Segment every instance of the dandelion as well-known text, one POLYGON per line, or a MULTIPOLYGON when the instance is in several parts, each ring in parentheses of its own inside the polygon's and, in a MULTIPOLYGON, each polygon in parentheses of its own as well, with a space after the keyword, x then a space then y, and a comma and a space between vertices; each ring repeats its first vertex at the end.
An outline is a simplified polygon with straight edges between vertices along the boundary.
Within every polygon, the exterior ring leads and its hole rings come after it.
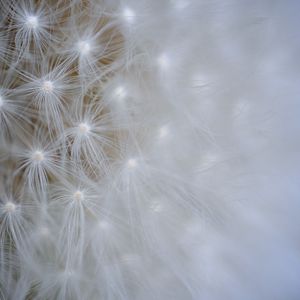
POLYGON ((207 300, 232 299, 300 299, 299 284, 300 273, 299 236, 299 85, 299 24, 297 1, 261 1, 149 0, 0 0, 0 299, 96 300, 201 299, 207 300))

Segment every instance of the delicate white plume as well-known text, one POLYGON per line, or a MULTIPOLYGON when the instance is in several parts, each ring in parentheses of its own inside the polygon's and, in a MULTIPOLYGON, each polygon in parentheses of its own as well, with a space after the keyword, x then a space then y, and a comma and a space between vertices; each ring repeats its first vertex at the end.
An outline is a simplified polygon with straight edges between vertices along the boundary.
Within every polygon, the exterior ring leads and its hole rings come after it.
POLYGON ((300 176, 299 135, 300 131, 299 4, 296 0, 73 0, 0 0, 0 300, 189 300, 300 300, 300 248, 299 244, 300 176))

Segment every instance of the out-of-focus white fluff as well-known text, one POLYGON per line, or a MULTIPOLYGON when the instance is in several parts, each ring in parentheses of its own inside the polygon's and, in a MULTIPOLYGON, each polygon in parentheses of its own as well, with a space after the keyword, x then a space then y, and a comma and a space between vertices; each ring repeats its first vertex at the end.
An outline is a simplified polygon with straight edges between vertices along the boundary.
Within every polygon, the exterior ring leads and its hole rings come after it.
POLYGON ((130 300, 170 299, 221 300, 296 300, 300 298, 299 187, 300 78, 298 56, 300 47, 298 14, 300 7, 297 1, 264 0, 226 1, 191 0, 87 0, 1 0, 0 45, 0 299, 81 300, 117 299, 130 300))

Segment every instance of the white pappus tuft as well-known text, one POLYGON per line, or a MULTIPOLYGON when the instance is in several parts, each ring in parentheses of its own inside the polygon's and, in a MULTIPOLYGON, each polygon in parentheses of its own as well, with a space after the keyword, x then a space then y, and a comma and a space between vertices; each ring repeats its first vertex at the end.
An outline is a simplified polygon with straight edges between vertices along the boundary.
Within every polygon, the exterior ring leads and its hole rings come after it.
POLYGON ((299 123, 299 16, 300 5, 296 1, 242 0, 0 0, 0 299, 25 300, 250 300, 300 300, 299 198, 300 194, 299 123))

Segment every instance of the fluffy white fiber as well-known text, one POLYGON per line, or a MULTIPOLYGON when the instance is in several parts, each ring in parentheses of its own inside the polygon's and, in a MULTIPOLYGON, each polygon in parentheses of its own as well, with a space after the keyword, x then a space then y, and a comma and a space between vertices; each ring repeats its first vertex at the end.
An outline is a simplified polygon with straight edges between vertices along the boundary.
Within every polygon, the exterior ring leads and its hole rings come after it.
POLYGON ((300 181, 299 136, 300 130, 299 1, 288 0, 8 0, 1 0, 0 21, 0 300, 189 300, 300 300, 300 181))

